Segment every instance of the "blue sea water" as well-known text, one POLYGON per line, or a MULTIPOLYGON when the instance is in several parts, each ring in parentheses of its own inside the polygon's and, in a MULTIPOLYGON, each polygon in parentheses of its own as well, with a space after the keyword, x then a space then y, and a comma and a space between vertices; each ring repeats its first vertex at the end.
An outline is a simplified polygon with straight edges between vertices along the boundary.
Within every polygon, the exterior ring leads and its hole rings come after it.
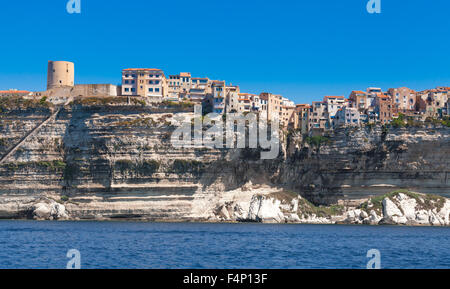
POLYGON ((423 227, 317 225, 218 224, 173 223, 107 222, 47 222, 25 221, 0 221, 0 268, 65 268, 69 260, 66 256, 69 249, 76 249, 81 252, 81 268, 228 268, 232 269, 249 268, 365 268, 368 261, 367 250, 378 249, 381 254, 381 268, 450 268, 450 228, 423 227))

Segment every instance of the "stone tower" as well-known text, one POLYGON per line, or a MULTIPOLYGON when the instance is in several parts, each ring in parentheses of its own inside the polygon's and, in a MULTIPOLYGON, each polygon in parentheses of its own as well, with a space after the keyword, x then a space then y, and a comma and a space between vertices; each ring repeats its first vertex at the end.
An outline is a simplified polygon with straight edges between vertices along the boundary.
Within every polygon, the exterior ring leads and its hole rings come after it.
POLYGON ((48 72, 47 89, 59 87, 65 87, 69 86, 70 87, 74 86, 74 63, 65 61, 48 61, 48 72))

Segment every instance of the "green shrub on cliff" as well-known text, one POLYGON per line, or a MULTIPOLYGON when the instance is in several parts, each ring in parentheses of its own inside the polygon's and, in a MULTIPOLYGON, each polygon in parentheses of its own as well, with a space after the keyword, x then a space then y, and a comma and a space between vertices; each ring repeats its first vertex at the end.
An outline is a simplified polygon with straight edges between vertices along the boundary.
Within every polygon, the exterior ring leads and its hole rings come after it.
POLYGON ((383 200, 386 198, 392 199, 402 193, 410 198, 415 199, 417 204, 420 209, 430 210, 435 208, 439 211, 444 206, 445 202, 445 198, 436 195, 428 194, 420 194, 412 192, 406 189, 401 189, 382 195, 373 197, 368 200, 360 205, 359 208, 367 212, 373 210, 381 214, 383 210, 383 200))
POLYGON ((330 142, 329 138, 322 136, 311 136, 313 137, 308 137, 304 140, 309 144, 313 146, 318 147, 319 147, 322 145, 330 142))
POLYGON ((0 112, 5 112, 13 110, 20 110, 33 109, 42 108, 47 109, 53 106, 50 102, 47 101, 47 98, 43 98, 39 100, 31 99, 26 99, 22 97, 4 97, 0 98, 0 112))
POLYGON ((342 215, 343 214, 345 210, 343 206, 339 205, 323 206, 316 206, 307 200, 303 198, 299 199, 298 211, 300 215, 303 214, 311 216, 313 214, 317 216, 318 217, 329 217, 333 216, 342 215))
POLYGON ((406 126, 405 119, 405 115, 401 113, 400 112, 398 118, 393 119, 390 124, 392 127, 397 128, 404 127, 406 126))
POLYGON ((172 101, 164 101, 160 103, 160 106, 163 106, 173 108, 181 108, 185 109, 189 108, 193 108, 195 104, 191 102, 185 101, 176 102, 172 101))
POLYGON ((447 116, 443 118, 442 123, 444 126, 450 127, 450 117, 448 116, 447 116))
POLYGON ((65 168, 66 166, 65 162, 59 160, 55 160, 53 161, 43 161, 37 162, 37 165, 41 167, 44 167, 52 171, 58 172, 62 172, 65 168))
POLYGON ((9 170, 13 172, 25 169, 30 169, 47 170, 53 172, 63 172, 66 167, 66 164, 62 161, 58 160, 54 160, 52 161, 48 161, 26 162, 20 162, 10 163, 5 165, 8 169, 9 170))

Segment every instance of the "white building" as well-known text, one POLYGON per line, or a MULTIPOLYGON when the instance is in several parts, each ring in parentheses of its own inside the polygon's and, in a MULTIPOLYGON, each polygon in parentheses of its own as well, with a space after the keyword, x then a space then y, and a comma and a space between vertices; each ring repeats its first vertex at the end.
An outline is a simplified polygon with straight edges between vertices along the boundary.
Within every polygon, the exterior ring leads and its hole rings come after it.
POLYGON ((360 115, 360 114, 357 108, 344 107, 340 109, 339 109, 333 122, 333 127, 346 126, 359 126, 361 122, 360 115))

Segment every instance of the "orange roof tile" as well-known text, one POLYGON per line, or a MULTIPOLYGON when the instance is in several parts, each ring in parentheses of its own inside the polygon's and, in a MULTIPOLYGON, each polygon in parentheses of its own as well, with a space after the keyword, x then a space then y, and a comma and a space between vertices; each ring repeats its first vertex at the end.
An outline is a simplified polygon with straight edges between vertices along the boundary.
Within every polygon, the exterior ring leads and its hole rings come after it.
POLYGON ((324 98, 324 102, 326 99, 332 98, 336 98, 343 99, 346 97, 342 96, 325 96, 324 98))
POLYGON ((20 90, 0 90, 0 93, 30 93, 30 91, 20 90))

